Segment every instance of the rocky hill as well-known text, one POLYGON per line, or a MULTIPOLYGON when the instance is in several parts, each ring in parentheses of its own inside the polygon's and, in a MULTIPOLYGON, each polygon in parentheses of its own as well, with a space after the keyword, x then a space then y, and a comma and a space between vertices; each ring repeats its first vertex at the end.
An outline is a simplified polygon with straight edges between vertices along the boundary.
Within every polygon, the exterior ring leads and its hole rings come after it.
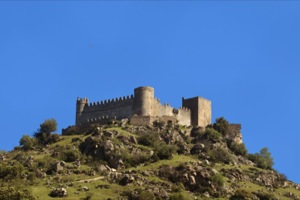
POLYGON ((51 133, 56 129, 56 121, 47 119, 33 137, 24 135, 20 141, 21 146, 16 147, 12 152, 0 152, 0 200, 29 199, 49 199, 58 198, 74 200, 79 199, 151 200, 158 199, 182 200, 195 199, 229 199, 233 200, 242 199, 300 199, 300 185, 290 181, 283 175, 272 168, 273 160, 267 148, 263 148, 259 153, 249 155, 241 139, 241 134, 223 118, 218 118, 214 124, 203 129, 198 127, 185 127, 170 123, 156 122, 151 126, 133 126, 125 119, 121 121, 111 121, 105 125, 96 124, 70 127, 63 131, 63 136, 51 133))

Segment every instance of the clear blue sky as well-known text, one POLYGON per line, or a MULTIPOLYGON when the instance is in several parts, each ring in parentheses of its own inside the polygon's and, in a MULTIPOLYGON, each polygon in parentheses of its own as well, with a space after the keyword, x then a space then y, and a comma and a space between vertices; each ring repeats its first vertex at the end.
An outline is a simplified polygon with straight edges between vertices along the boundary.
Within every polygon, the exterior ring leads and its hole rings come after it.
POLYGON ((75 123, 75 101, 77 97, 88 97, 91 101, 95 101, 132 94, 135 87, 147 85, 154 87, 156 96, 163 102, 169 103, 174 107, 180 107, 182 96, 187 97, 202 96, 212 101, 214 119, 223 116, 232 123, 241 123, 244 142, 251 153, 257 152, 263 147, 268 147, 275 160, 275 168, 286 175, 292 180, 300 183, 298 151, 299 152, 300 131, 298 127, 300 120, 300 2, 296 1, 249 1, 245 2, 239 1, 162 1, 129 1, 93 1, 87 2, 73 1, 0 1, 0 92, 1 118, 0 122, 1 132, 0 149, 10 150, 17 145, 23 134, 32 134, 46 118, 55 118, 59 125, 59 130, 75 123))

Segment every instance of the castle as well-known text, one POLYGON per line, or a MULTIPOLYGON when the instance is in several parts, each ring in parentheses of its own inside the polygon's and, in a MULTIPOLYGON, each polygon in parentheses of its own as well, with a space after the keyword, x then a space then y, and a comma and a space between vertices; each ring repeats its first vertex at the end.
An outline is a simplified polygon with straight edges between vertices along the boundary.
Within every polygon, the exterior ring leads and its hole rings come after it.
POLYGON ((134 95, 130 95, 130 96, 90 103, 87 98, 77 98, 76 105, 76 125, 88 123, 100 123, 108 119, 121 119, 128 118, 133 125, 147 125, 152 124, 155 120, 168 122, 170 121, 175 122, 181 125, 206 127, 209 124, 211 124, 211 101, 208 100, 201 97, 195 97, 186 99, 182 98, 182 107, 176 109, 167 104, 162 105, 158 99, 154 97, 154 88, 146 86, 147 87, 139 87, 134 89, 134 95))

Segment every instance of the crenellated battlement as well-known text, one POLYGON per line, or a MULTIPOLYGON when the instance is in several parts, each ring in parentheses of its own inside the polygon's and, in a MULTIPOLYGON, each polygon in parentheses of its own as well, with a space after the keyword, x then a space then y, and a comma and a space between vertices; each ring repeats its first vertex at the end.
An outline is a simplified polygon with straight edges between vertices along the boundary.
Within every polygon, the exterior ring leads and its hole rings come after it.
POLYGON ((103 100, 99 101, 91 102, 87 104, 87 107, 91 107, 104 105, 111 104, 115 104, 121 102, 125 102, 129 100, 133 100, 134 98, 134 96, 132 95, 127 95, 129 96, 125 96, 117 98, 103 100))
POLYGON ((92 102, 89 102, 88 98, 77 98, 76 103, 76 124, 91 123, 97 123, 109 120, 110 119, 121 119, 126 118, 131 119, 132 124, 151 124, 154 119, 177 121, 179 124, 186 125, 192 125, 192 120, 196 126, 200 118, 201 125, 207 125, 209 120, 211 117, 211 111, 210 104, 205 102, 211 102, 203 98, 196 102, 195 98, 187 99, 183 99, 182 107, 178 108, 179 109, 174 108, 168 103, 161 104, 160 100, 154 96, 154 89, 149 86, 136 88, 134 90, 134 95, 123 96, 121 97, 92 102), (203 115, 196 106, 200 104, 205 110, 203 115), (198 115, 196 120, 194 115, 198 115), (201 121, 203 119, 207 121, 201 121))

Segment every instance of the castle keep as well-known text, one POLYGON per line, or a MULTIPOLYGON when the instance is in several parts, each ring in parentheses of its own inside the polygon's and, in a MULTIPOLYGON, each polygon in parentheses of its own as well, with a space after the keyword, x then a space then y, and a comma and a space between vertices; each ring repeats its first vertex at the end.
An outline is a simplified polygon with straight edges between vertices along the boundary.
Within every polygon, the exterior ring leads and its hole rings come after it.
POLYGON ((204 127, 211 123, 211 101, 208 100, 201 97, 195 97, 186 99, 182 98, 182 107, 176 109, 167 104, 162 105, 158 99, 154 97, 154 88, 150 87, 139 87, 134 89, 134 95, 108 100, 89 103, 88 98, 78 98, 76 102, 76 125, 88 123, 100 123, 106 119, 121 119, 128 118, 133 125, 146 125, 151 124, 156 120, 168 122, 168 121, 177 122, 178 124, 190 126, 191 125, 204 127))

